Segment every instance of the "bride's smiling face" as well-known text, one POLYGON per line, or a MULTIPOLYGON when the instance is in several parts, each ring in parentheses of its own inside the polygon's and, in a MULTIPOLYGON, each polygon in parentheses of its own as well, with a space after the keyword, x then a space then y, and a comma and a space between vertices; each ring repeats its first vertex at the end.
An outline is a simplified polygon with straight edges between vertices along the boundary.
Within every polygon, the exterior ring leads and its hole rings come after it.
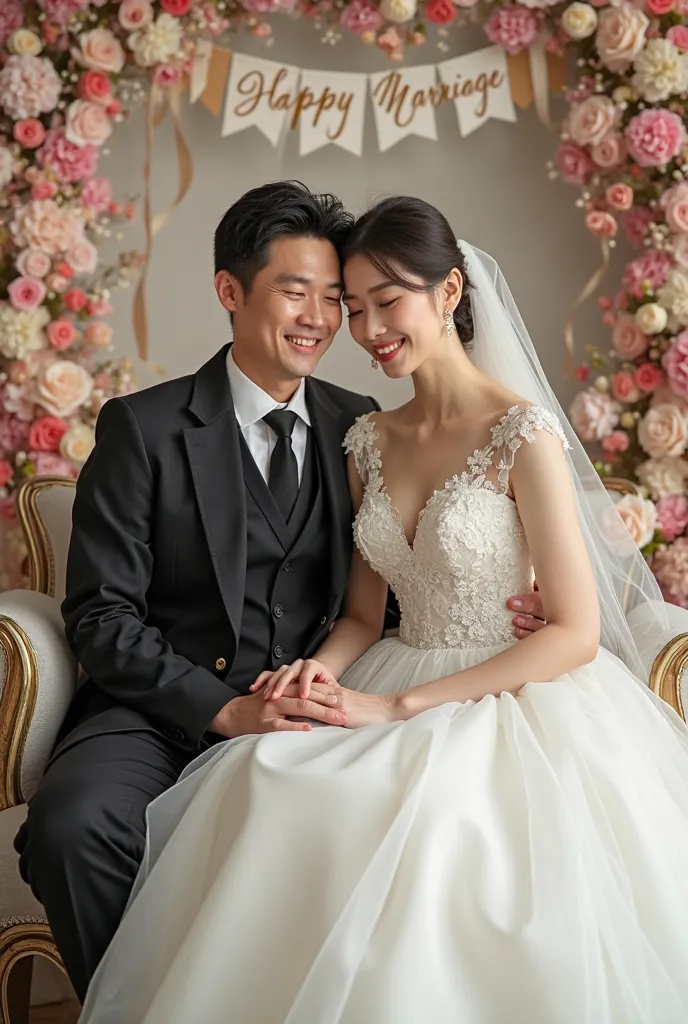
MULTIPOLYGON (((344 301, 347 308, 350 332, 355 341, 380 364, 388 376, 398 378, 410 375, 427 359, 441 354, 448 340, 445 328, 444 309, 453 310, 461 296, 461 275, 453 271, 449 280, 434 288, 400 266, 398 276, 412 287, 404 287, 377 268, 363 255, 353 255, 344 266, 344 301)), ((454 343, 459 344, 458 338, 454 335, 454 343)))

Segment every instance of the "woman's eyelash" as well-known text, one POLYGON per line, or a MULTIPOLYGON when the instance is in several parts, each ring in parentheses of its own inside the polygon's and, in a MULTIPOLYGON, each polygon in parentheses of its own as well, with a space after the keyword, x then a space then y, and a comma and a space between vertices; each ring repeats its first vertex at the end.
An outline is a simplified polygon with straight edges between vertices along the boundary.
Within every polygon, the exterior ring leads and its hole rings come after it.
POLYGON ((381 308, 387 308, 391 307, 397 302, 397 298, 393 298, 387 302, 379 304, 381 308))

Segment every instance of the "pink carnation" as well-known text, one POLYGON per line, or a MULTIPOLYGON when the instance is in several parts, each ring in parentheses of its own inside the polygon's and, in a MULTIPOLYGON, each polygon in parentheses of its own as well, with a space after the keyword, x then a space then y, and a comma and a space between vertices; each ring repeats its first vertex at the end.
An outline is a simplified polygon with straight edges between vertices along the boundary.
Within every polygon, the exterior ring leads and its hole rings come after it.
POLYGON ((675 337, 672 345, 662 358, 662 364, 667 372, 670 386, 672 391, 681 398, 688 399, 688 328, 675 337))
POLYGON ((667 541, 672 541, 683 533, 688 525, 688 499, 683 495, 675 494, 661 498, 657 503, 656 507, 659 526, 667 541))
POLYGON ((652 212, 646 207, 636 207, 623 214, 620 218, 620 225, 625 236, 634 247, 638 247, 642 246, 648 230, 654 219, 652 212))
POLYGON ((18 277, 9 284, 7 289, 10 301, 14 309, 23 312, 34 310, 42 303, 46 296, 46 286, 42 280, 28 277, 18 277))
POLYGON ((68 460, 57 454, 49 452, 28 452, 29 458, 34 464, 37 475, 53 475, 71 477, 77 476, 75 468, 68 460))
POLYGON ((82 188, 81 199, 82 204, 97 213, 102 213, 107 209, 112 199, 112 188, 109 180, 100 176, 99 178, 92 178, 85 182, 82 188))
POLYGON ((20 120, 39 116, 54 111, 59 101, 62 87, 61 80, 50 60, 43 57, 11 55, 0 72, 0 104, 12 120, 20 120))
POLYGON ((12 33, 22 26, 23 22, 23 18, 22 3, 18 0, 4 0, 0 7, 0 47, 4 47, 12 33))
POLYGON ((581 147, 570 141, 565 141, 559 145, 556 155, 556 162, 562 179, 565 183, 580 186, 585 185, 593 170, 593 165, 586 151, 581 147))
POLYGON ((653 571, 659 583, 665 598, 669 602, 684 607, 688 607, 688 538, 678 537, 671 545, 661 548, 654 554, 651 565, 653 571))
POLYGON ((539 33, 540 19, 534 11, 518 4, 505 4, 496 8, 493 12, 485 26, 485 30, 488 37, 493 44, 501 46, 511 55, 517 54, 534 43, 539 33))
POLYGON ((630 443, 628 434, 620 430, 614 430, 603 438, 601 442, 601 446, 604 451, 610 454, 624 453, 629 449, 630 443))
POLYGON ((61 23, 64 23, 75 14, 84 9, 88 6, 90 0, 38 0, 38 6, 43 10, 50 20, 61 23))
POLYGON ((641 167, 656 167, 665 165, 677 156, 688 139, 684 125, 679 115, 664 108, 655 108, 645 110, 633 117, 627 126, 625 134, 629 154, 641 167))
POLYGON ((47 134, 46 141, 37 154, 38 162, 43 166, 50 168, 60 181, 66 183, 80 182, 83 178, 92 176, 97 168, 99 153, 98 147, 91 145, 78 146, 68 140, 65 135, 64 128, 50 130, 47 134))
POLYGON ((0 412, 0 452, 7 453, 12 453, 24 449, 28 443, 29 431, 29 424, 15 415, 9 412, 0 412))
POLYGON ((353 2, 344 8, 340 18, 340 26, 360 36, 367 32, 377 32, 384 23, 384 18, 376 7, 367 0, 353 0, 353 2))
POLYGON ((672 262, 669 253, 657 250, 649 250, 648 252, 634 260, 626 266, 622 280, 623 287, 637 298, 641 298, 644 292, 643 285, 648 286, 655 292, 666 283, 667 278, 672 262))

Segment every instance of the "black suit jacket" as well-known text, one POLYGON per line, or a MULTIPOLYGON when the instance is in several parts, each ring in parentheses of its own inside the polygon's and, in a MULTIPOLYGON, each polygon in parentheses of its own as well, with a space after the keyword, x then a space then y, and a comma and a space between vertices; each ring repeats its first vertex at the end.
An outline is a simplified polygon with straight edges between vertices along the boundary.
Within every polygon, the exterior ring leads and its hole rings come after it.
MULTIPOLYGON (((78 692, 59 736, 55 756, 87 734, 155 727, 184 749, 195 750, 214 715, 237 693, 225 682, 236 651, 244 596, 246 557, 246 510, 239 435, 226 368, 227 345, 196 373, 105 404, 98 418, 95 448, 78 478, 67 569, 66 597, 62 607, 68 643, 89 679, 78 692)), ((352 510, 346 477, 343 437, 356 417, 377 407, 375 401, 310 378, 306 381, 306 398, 323 469, 324 485, 332 518, 331 581, 327 619, 314 643, 321 643, 340 610, 346 587, 352 544, 352 510)))

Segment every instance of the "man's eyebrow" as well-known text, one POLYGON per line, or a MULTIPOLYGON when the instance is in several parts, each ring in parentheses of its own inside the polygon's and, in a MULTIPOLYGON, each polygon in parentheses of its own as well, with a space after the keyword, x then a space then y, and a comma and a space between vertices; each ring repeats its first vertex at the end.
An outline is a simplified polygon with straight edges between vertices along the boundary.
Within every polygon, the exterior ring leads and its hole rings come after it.
MULTIPOLYGON (((305 286, 312 284, 313 282, 312 278, 302 275, 285 273, 281 275, 276 279, 276 283, 281 284, 298 284, 305 286)), ((339 281, 328 283, 327 290, 332 289, 343 290, 343 282, 339 281)))

